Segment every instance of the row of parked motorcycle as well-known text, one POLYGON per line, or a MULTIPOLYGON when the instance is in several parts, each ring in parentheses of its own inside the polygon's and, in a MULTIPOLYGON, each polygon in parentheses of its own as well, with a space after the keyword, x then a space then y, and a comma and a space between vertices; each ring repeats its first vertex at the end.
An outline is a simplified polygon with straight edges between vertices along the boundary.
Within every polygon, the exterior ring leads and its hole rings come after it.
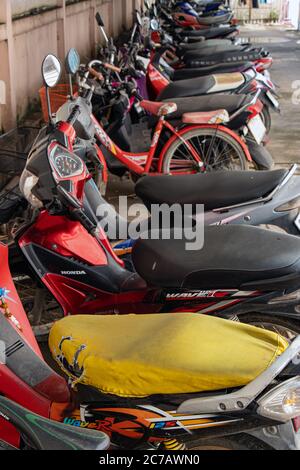
POLYGON ((4 158, 7 181, 1 192, 0 220, 8 229, 8 244, 0 244, 0 449, 115 449, 158 450, 211 449, 295 449, 299 448, 300 406, 300 309, 299 177, 295 175, 296 165, 288 170, 271 170, 273 161, 266 147, 271 126, 271 111, 280 109, 269 71, 273 59, 266 50, 237 41, 239 30, 229 6, 222 1, 200 0, 189 2, 158 0, 151 4, 146 0, 141 12, 136 10, 133 28, 116 43, 108 37, 100 13, 95 16, 105 43, 98 51, 97 58, 83 65, 76 50, 71 48, 65 59, 65 72, 69 78, 63 104, 56 99, 64 66, 52 53, 46 56, 41 67, 44 84, 41 94, 46 123, 38 132, 25 161, 4 158), (116 225, 125 234, 129 223, 104 198, 110 175, 130 175, 135 185, 135 193, 149 211, 147 226, 150 235, 131 238, 110 235, 107 226, 116 225), (175 221, 168 239, 164 237, 164 219, 151 230, 151 209, 154 204, 192 206, 192 226, 200 224, 199 205, 204 205, 204 247, 197 250, 186 250, 186 237, 177 238, 175 221), (148 148, 135 148, 142 140, 136 137, 148 126, 150 130, 148 148), (46 354, 42 355, 39 343, 47 337, 48 343, 46 354), (51 368, 50 354, 58 367, 51 368), (278 226, 275 231, 259 225, 278 226))

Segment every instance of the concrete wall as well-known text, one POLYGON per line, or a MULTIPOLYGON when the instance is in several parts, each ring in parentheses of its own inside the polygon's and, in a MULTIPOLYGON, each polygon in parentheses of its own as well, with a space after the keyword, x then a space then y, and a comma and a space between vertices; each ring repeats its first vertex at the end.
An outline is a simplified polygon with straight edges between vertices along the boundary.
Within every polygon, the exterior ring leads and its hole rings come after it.
POLYGON ((259 8, 252 8, 250 12, 249 2, 253 0, 247 0, 247 4, 244 6, 240 0, 231 0, 231 5, 235 12, 235 15, 239 20, 248 22, 250 20, 256 22, 271 20, 269 19, 274 16, 275 12, 278 16, 279 19, 281 17, 282 7, 284 0, 268 0, 267 4, 259 3, 259 8))
POLYGON ((71 47, 77 48, 83 60, 93 55, 97 43, 102 40, 95 19, 95 14, 98 10, 103 17, 108 34, 118 35, 123 28, 131 25, 133 9, 140 7, 141 0, 84 0, 73 3, 65 0, 31 0, 27 1, 11 0, 0 0, 0 128, 6 131, 16 125, 17 120, 26 113, 31 102, 38 97, 37 93, 42 83, 40 70, 42 61, 45 55, 49 53, 54 53, 63 61, 67 51, 71 47), (55 4, 56 8, 33 15, 26 15, 25 3, 27 8, 34 8, 48 4, 51 8, 55 4), (22 17, 13 17, 13 13, 25 13, 22 17))
POLYGON ((52 6, 56 6, 57 3, 56 0, 11 0, 11 5, 12 15, 14 16, 23 14, 30 10, 36 9, 41 7, 48 6, 46 7, 52 6))

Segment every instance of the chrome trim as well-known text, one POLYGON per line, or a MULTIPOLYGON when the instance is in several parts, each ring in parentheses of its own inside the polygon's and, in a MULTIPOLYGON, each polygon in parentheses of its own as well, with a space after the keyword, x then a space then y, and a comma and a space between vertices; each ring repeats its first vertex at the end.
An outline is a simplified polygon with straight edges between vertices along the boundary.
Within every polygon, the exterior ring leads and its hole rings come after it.
POLYGON ((287 184, 287 183, 292 177, 295 173, 298 167, 298 165, 297 164, 293 164, 287 174, 282 181, 282 182, 277 185, 272 192, 267 195, 266 197, 262 198, 253 199, 245 202, 228 206, 213 209, 212 212, 224 212, 233 209, 246 206, 251 205, 258 203, 264 203, 269 202, 282 187, 287 184))
POLYGON ((255 95, 254 95, 252 100, 248 103, 243 106, 230 116, 229 121, 229 122, 232 120, 250 106, 254 105, 256 103, 259 96, 261 92, 260 88, 255 95))
POLYGON ((248 407, 250 403, 254 401, 257 397, 279 374, 300 352, 300 335, 295 339, 291 344, 271 366, 251 382, 239 390, 227 395, 220 395, 213 397, 206 397, 187 400, 182 403, 178 408, 176 413, 207 413, 234 412, 241 411, 248 407))

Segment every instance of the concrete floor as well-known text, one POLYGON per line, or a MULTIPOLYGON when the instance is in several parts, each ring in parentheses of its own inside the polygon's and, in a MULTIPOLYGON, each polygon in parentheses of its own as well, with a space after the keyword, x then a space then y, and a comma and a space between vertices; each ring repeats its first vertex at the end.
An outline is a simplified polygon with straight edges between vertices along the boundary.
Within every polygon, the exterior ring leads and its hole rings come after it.
POLYGON ((281 97, 280 101, 281 105, 281 114, 272 113, 272 128, 268 148, 276 163, 276 166, 286 167, 293 163, 300 163, 300 33, 286 29, 286 27, 253 25, 250 27, 241 27, 241 38, 248 38, 255 45, 262 46, 271 52, 274 62, 270 71, 272 80, 278 87, 278 92, 281 97), (292 85, 296 86, 299 91, 297 97, 292 85), (298 104, 292 102, 293 94, 294 98, 298 98, 298 104))

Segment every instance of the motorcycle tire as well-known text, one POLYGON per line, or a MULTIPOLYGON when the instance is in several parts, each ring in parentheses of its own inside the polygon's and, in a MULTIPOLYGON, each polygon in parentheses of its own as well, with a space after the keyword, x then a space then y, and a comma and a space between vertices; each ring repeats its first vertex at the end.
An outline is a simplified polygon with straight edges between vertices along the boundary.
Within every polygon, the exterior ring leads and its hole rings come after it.
POLYGON ((200 150, 202 160, 204 168, 199 166, 199 163, 194 160, 188 149, 182 140, 176 139, 167 150, 163 158, 162 172, 168 174, 188 174, 200 172, 223 170, 249 170, 249 162, 242 146, 233 136, 220 129, 212 128, 198 127, 187 132, 181 136, 184 140, 189 142, 198 151, 200 150), (220 160, 225 149, 224 155, 229 155, 226 159, 227 163, 225 167, 220 160))

